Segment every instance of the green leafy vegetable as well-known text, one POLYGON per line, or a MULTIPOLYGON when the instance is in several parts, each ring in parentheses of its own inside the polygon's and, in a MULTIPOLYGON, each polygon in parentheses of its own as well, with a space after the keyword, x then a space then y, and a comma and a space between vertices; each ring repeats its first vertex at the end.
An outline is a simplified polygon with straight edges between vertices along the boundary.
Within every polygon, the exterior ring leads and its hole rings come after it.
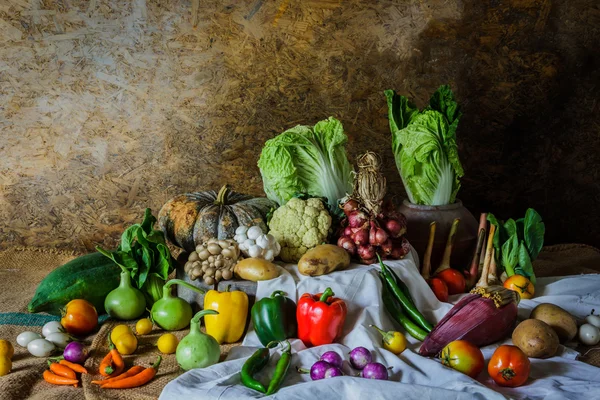
POLYGON ((460 186, 459 178, 465 173, 459 160, 456 139, 456 132, 461 113, 449 86, 443 85, 433 94, 427 107, 421 113, 406 97, 398 95, 392 90, 385 90, 388 105, 390 128, 392 135, 392 148, 397 166, 410 201, 415 204, 436 205, 450 204, 454 202, 460 186))
POLYGON ((487 220, 496 227, 496 231, 493 242, 496 253, 496 257, 506 273, 509 277, 515 274, 526 276, 534 285, 536 281, 532 263, 537 257, 543 246, 545 227, 540 215, 534 210, 530 208, 526 212, 525 218, 521 218, 516 220, 509 219, 505 222, 500 221, 492 214, 488 214, 487 220))
POLYGON ((135 286, 144 292, 147 303, 151 308, 153 303, 162 297, 162 287, 174 267, 174 261, 166 244, 163 232, 153 229, 156 219, 148 207, 145 211, 144 218, 141 224, 135 224, 127 228, 122 234, 120 244, 116 252, 108 252, 98 246, 97 250, 112 260, 118 265, 128 270, 135 286))
POLYGON ((353 169, 347 158, 345 146, 347 141, 341 122, 331 117, 326 120, 318 122, 314 127, 306 126, 296 126, 267 141, 262 151, 258 162, 264 185, 264 190, 268 198, 282 205, 293 197, 304 194, 314 197, 326 197, 330 212, 339 213, 338 201, 353 191, 353 169))

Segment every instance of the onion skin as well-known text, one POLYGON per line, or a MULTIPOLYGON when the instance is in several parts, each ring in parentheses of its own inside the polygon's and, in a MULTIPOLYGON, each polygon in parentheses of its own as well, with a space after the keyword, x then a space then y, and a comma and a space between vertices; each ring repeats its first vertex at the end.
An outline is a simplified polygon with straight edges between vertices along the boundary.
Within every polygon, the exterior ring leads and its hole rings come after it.
POLYGON ((355 210, 348 214, 348 222, 350 227, 355 228, 359 228, 364 226, 368 221, 368 216, 363 212, 359 210, 355 210))
POLYGON ((343 232, 343 236, 347 236, 350 237, 353 233, 353 231, 351 227, 348 226, 344 228, 343 232))
POLYGON ((374 247, 370 245, 359 245, 357 248, 357 253, 361 260, 370 260, 375 259, 376 255, 376 251, 374 247))
POLYGON ((361 246, 368 245, 369 243, 369 231, 366 229, 360 229, 360 228, 354 232, 352 236, 356 245, 361 246))
POLYGON ((344 205, 342 207, 344 214, 348 215, 359 208, 359 204, 356 200, 352 199, 344 203, 344 205))
POLYGON ((353 257, 356 253, 356 246, 355 244, 350 237, 346 236, 341 236, 338 240, 337 245, 345 250, 353 257))
POLYGON ((393 243, 391 239, 389 238, 383 243, 382 243, 380 247, 384 255, 385 256, 390 256, 393 250, 393 243))
POLYGON ((399 221, 393 218, 388 218, 390 219, 385 220, 384 226, 387 231, 390 235, 390 236, 394 238, 398 238, 405 233, 406 229, 406 224, 402 225, 399 221))

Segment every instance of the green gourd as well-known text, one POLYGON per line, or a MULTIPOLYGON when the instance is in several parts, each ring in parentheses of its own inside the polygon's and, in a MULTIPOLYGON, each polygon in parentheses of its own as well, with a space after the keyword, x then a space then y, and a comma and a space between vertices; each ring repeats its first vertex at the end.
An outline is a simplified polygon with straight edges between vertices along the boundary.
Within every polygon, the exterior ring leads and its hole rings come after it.
POLYGON ((198 312, 192 319, 190 325, 190 333, 182 339, 179 343, 176 350, 176 358, 178 363, 183 370, 190 370, 196 368, 202 368, 210 366, 217 363, 220 358, 220 347, 217 341, 211 336, 200 331, 200 319, 205 315, 218 314, 218 311, 207 309, 198 312))
POLYGON ((138 318, 144 313, 146 305, 146 301, 142 292, 138 289, 132 286, 130 272, 121 267, 122 271, 120 277, 120 283, 118 287, 109 293, 106 297, 104 304, 107 313, 113 318, 121 320, 132 320, 138 318))
POLYGON ((151 310, 151 317, 154 323, 163 329, 168 331, 179 330, 185 328, 189 325, 193 315, 193 311, 191 305, 186 301, 178 297, 171 294, 171 286, 175 284, 183 286, 199 293, 204 294, 205 290, 200 289, 190 284, 178 279, 171 279, 163 287, 163 294, 162 298, 154 303, 151 310))
POLYGON ((104 310, 104 303, 106 295, 118 286, 120 269, 113 261, 97 251, 76 258, 53 270, 41 281, 32 299, 28 305, 28 311, 32 313, 45 312, 54 315, 61 315, 61 309, 70 301, 74 299, 83 299, 92 303, 100 315, 104 310))

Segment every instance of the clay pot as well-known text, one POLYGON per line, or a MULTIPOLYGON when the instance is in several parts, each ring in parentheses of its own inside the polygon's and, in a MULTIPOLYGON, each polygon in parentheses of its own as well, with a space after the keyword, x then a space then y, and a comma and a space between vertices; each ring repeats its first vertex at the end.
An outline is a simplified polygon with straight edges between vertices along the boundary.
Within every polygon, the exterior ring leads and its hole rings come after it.
POLYGON ((430 223, 436 221, 436 232, 432 256, 432 273, 438 266, 441 261, 451 226, 455 218, 459 217, 460 221, 455 239, 451 260, 451 266, 456 269, 461 270, 468 268, 477 240, 478 222, 475 218, 463 205, 461 201, 457 199, 455 203, 441 206, 415 205, 405 199, 399 209, 407 218, 407 230, 406 237, 418 254, 421 264, 428 240, 430 223))

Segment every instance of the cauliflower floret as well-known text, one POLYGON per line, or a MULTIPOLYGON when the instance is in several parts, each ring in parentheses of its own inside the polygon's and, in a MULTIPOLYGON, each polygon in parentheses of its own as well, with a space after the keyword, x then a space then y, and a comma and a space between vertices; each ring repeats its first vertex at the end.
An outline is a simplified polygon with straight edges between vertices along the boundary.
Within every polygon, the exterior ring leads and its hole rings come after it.
POLYGON ((281 246, 280 258, 285 262, 293 263, 297 263, 303 254, 312 248, 326 241, 331 227, 332 219, 322 201, 316 198, 311 198, 304 200, 297 198, 292 198, 284 205, 274 211, 272 218, 269 224, 270 229, 269 233, 274 236, 281 246))

